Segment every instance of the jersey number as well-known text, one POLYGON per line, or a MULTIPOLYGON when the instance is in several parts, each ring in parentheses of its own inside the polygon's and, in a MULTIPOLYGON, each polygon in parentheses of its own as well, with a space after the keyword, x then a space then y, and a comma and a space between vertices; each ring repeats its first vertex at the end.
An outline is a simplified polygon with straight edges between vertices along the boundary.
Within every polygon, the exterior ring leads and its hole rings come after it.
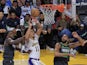
POLYGON ((37 47, 34 48, 36 48, 36 52, 40 52, 39 51, 38 45, 37 47))

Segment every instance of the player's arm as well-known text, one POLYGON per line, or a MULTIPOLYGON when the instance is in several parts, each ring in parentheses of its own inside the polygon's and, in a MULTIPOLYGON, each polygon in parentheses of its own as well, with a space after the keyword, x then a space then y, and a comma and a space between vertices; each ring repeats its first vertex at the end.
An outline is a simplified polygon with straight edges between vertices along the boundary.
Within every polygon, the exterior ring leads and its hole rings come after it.
POLYGON ((36 33, 39 37, 42 31, 43 27, 40 23, 37 23, 37 25, 38 29, 36 33))
POLYGON ((32 25, 29 20, 29 24, 28 22, 29 26, 28 29, 25 35, 25 40, 29 40, 30 36, 31 29, 32 27, 32 25))
POLYGON ((31 53, 31 50, 27 50, 29 51, 24 51, 29 54, 31 53))
POLYGON ((24 36, 22 37, 21 37, 15 40, 13 40, 10 38, 9 37, 6 41, 7 44, 10 44, 13 45, 11 44, 15 45, 19 45, 17 44, 21 43, 25 41, 25 36, 24 36))
POLYGON ((55 57, 61 57, 68 56, 72 56, 73 58, 74 55, 67 53, 60 53, 60 49, 61 47, 59 43, 58 42, 55 46, 55 53, 54 51, 55 57))
POLYGON ((79 46, 84 46, 87 42, 87 40, 84 40, 82 43, 78 42, 70 43, 69 46, 71 48, 75 48, 79 46))
POLYGON ((75 48, 79 46, 82 46, 82 44, 78 42, 73 42, 75 43, 70 43, 69 46, 71 48, 75 48))
POLYGON ((78 42, 71 44, 72 45, 76 47, 79 46, 84 46, 87 42, 87 40, 82 39, 78 34, 77 32, 74 32, 72 33, 73 37, 78 39, 78 42))

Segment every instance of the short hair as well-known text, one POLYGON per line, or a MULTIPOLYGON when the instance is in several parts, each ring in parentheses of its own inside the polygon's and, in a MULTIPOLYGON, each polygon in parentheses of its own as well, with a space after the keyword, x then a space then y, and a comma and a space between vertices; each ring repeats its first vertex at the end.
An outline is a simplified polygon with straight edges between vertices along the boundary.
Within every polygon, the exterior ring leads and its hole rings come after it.
POLYGON ((28 3, 30 4, 30 1, 25 1, 25 6, 27 2, 28 3))
POLYGON ((4 13, 3 9, 2 11, 1 9, 0 12, 4 13))
POLYGON ((28 14, 27 14, 24 16, 28 15, 30 17, 32 15, 28 14))
POLYGON ((14 11, 9 11, 10 16, 13 12, 16 16, 17 15, 16 12, 17 11, 12 10, 14 11))
POLYGON ((16 3, 14 2, 18 3, 17 0, 14 0, 13 3, 16 3))

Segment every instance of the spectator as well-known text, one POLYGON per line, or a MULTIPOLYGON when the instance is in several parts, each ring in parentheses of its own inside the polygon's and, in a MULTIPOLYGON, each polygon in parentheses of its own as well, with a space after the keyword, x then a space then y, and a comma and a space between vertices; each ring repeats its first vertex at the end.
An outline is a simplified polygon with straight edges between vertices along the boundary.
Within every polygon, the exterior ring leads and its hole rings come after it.
POLYGON ((18 27, 19 24, 20 26, 20 21, 17 17, 15 12, 10 12, 10 17, 11 18, 7 19, 7 30, 10 31, 18 27))
POLYGON ((4 14, 1 10, 0 13, 0 52, 3 51, 3 46, 6 35, 6 17, 5 19, 4 14))
POLYGON ((77 33, 84 39, 87 39, 87 38, 85 38, 87 34, 87 32, 85 28, 84 24, 80 24, 80 26, 78 30, 77 29, 77 33))
POLYGON ((85 16, 83 20, 84 25, 85 23, 85 28, 87 28, 87 16, 85 16))
POLYGON ((39 16, 39 22, 43 24, 44 22, 44 16, 42 12, 41 12, 39 16))
POLYGON ((0 4, 0 10, 4 12, 4 16, 6 16, 7 18, 8 14, 9 8, 10 7, 6 6, 6 0, 1 0, 1 4, 0 2, 1 6, 0 4))
POLYGON ((28 23, 31 18, 30 19, 30 14, 26 14, 24 18, 20 20, 20 25, 22 30, 23 28, 26 32, 26 30, 29 26, 28 23))
POLYGON ((35 7, 39 9, 40 4, 41 6, 41 1, 40 0, 36 0, 36 6, 35 7))
POLYGON ((19 4, 19 2, 23 5, 25 5, 25 1, 27 0, 17 0, 18 2, 19 4))
POLYGON ((26 1, 25 4, 26 5, 21 7, 22 11, 21 18, 25 18, 23 17, 27 14, 31 14, 31 9, 34 7, 30 6, 30 2, 28 1, 26 1))
POLYGON ((69 28, 71 32, 78 30, 80 23, 80 21, 76 20, 78 21, 73 21, 73 19, 70 23, 70 27, 69 28))
POLYGON ((52 30, 48 28, 47 37, 46 36, 47 43, 46 41, 47 45, 51 48, 54 48, 56 43, 59 42, 59 37, 57 33, 59 32, 55 29, 52 29, 52 30))
POLYGON ((10 7, 12 6, 12 4, 11 0, 6 0, 6 5, 10 7))
POLYGON ((63 26, 61 27, 67 28, 68 24, 67 20, 66 22, 65 14, 63 12, 61 18, 58 22, 58 26, 63 26))
POLYGON ((13 1, 12 7, 10 8, 9 12, 15 11, 18 18, 19 17, 20 19, 21 13, 21 9, 18 5, 18 2, 17 1, 13 1))

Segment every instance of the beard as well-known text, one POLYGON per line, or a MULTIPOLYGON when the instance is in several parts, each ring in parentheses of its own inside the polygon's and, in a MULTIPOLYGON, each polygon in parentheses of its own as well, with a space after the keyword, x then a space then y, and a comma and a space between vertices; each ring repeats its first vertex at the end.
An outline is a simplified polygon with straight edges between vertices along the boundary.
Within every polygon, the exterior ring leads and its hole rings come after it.
POLYGON ((64 43, 68 42, 65 40, 66 41, 61 41, 64 43))
POLYGON ((66 40, 62 40, 63 43, 68 43, 70 41, 66 40))

